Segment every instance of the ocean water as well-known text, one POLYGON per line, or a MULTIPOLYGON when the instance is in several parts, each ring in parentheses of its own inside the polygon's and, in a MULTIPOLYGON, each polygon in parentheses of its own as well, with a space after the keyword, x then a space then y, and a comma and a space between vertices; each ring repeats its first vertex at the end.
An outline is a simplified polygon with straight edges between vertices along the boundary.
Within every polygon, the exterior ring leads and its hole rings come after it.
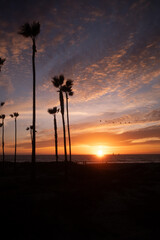
MULTIPOLYGON (((136 154, 130 155, 132 154, 121 155, 117 154, 119 155, 106 155, 102 157, 98 157, 95 155, 72 155, 72 161, 76 162, 80 164, 100 163, 160 163, 160 154, 136 154)), ((37 155, 36 157, 36 161, 39 162, 51 162, 55 161, 55 156, 53 155, 37 155)), ((31 155, 17 155, 17 162, 31 162, 31 155)), ((12 155, 5 155, 5 161, 13 162, 14 160, 14 156, 12 155)), ((64 161, 64 155, 60 155, 59 157, 59 161, 64 161)), ((0 156, 1 162, 2 160, 2 156, 0 156)))

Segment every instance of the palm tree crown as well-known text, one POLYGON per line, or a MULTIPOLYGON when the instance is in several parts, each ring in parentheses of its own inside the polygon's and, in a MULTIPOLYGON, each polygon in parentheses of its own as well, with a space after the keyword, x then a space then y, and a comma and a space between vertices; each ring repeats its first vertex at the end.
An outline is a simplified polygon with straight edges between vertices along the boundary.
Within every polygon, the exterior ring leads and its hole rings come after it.
POLYGON ((64 76, 62 75, 58 76, 60 77, 57 76, 53 77, 52 84, 53 82, 53 84, 56 88, 60 88, 64 82, 64 76))
POLYGON ((60 102, 61 110, 62 115, 64 115, 64 102, 62 90, 62 86, 64 82, 64 76, 63 75, 59 75, 59 77, 57 76, 53 77, 52 84, 53 82, 54 87, 59 88, 59 92, 58 90, 59 94, 59 98, 60 102))
POLYGON ((19 113, 18 112, 14 112, 14 117, 18 117, 19 115, 19 113))
POLYGON ((72 89, 73 85, 73 80, 68 79, 66 82, 66 84, 61 87, 61 90, 66 93, 67 93, 71 96, 73 96, 74 93, 72 89))
POLYGON ((33 126, 31 124, 29 128, 28 126, 26 129, 28 132, 29 129, 33 130, 33 126))
POLYGON ((27 38, 29 37, 33 38, 32 39, 37 37, 37 36, 40 32, 40 24, 39 22, 35 22, 35 21, 31 24, 30 25, 27 21, 24 25, 21 26, 19 31, 18 34, 22 35, 27 38))
POLYGON ((53 108, 48 109, 48 113, 51 114, 55 114, 59 112, 59 109, 57 107, 53 107, 53 108))
POLYGON ((12 113, 14 114, 10 114, 10 117, 13 118, 13 117, 17 118, 19 115, 19 113, 17 112, 12 113))
POLYGON ((1 114, 3 115, 0 115, 0 119, 5 119, 5 114, 1 114))

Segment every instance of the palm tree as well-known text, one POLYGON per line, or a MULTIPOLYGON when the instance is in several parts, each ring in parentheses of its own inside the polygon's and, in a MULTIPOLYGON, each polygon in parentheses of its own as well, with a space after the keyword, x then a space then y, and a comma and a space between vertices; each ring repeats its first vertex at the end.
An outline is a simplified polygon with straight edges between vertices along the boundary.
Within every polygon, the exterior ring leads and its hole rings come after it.
POLYGON ((0 57, 0 73, 1 71, 1 67, 4 63, 5 61, 6 60, 0 57))
POLYGON ((69 96, 73 96, 74 93, 72 89, 73 84, 73 80, 67 80, 65 85, 61 86, 63 87, 61 88, 64 93, 65 93, 66 97, 66 103, 67 119, 67 123, 68 133, 69 147, 70 161, 71 163, 71 143, 70 132, 69 117, 68 102, 69 96))
POLYGON ((32 144, 33 140, 33 127, 34 126, 30 125, 31 126, 26 128, 27 131, 30 130, 31 142, 32 144))
POLYGON ((57 128, 56 113, 60 112, 58 111, 60 110, 56 108, 58 107, 53 107, 53 109, 51 108, 52 109, 48 109, 48 113, 53 115, 54 119, 54 125, 55 139, 55 150, 56 158, 56 162, 58 162, 58 139, 57 135, 58 137, 57 132, 57 128))
POLYGON ((64 115, 64 102, 63 93, 61 88, 64 82, 64 77, 65 76, 61 75, 59 77, 57 76, 53 77, 52 84, 53 82, 54 87, 59 88, 58 92, 59 92, 60 108, 62 117, 63 129, 64 145, 65 161, 67 164, 67 157, 66 142, 65 124, 64 115))
POLYGON ((1 114, 3 115, 0 115, 0 119, 2 119, 1 128, 2 126, 2 146, 3 160, 3 168, 4 166, 5 159, 4 146, 4 124, 5 114, 1 114))
POLYGON ((38 35, 40 32, 40 23, 38 22, 34 22, 31 24, 29 24, 28 22, 26 23, 20 27, 20 31, 18 33, 22 35, 27 38, 30 37, 32 40, 32 59, 33 77, 33 133, 32 150, 32 164, 33 166, 32 170, 33 170, 32 174, 33 180, 35 177, 35 171, 36 153, 36 90, 36 80, 35 63, 35 53, 37 52, 36 47, 36 39, 38 35))
POLYGON ((19 115, 19 113, 17 112, 12 113, 14 114, 10 114, 10 117, 15 119, 15 149, 14 162, 14 168, 16 168, 16 160, 17 146, 17 118, 19 115))

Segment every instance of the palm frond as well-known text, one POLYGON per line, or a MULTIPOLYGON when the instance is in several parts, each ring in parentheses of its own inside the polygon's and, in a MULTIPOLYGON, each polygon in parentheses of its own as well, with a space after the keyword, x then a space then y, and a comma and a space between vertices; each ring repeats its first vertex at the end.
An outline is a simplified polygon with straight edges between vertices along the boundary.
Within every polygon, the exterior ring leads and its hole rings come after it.
POLYGON ((14 116, 17 117, 19 116, 19 113, 18 112, 14 112, 14 116))
POLYGON ((0 115, 2 116, 2 119, 5 119, 5 114, 0 115))
POLYGON ((32 29, 31 25, 27 22, 25 24, 21 26, 19 32, 18 30, 18 34, 22 35, 27 38, 30 37, 32 37, 32 29))
POLYGON ((58 88, 60 86, 60 82, 58 77, 56 76, 51 79, 53 79, 52 82, 54 86, 54 87, 58 88))
POLYGON ((0 123, 0 127, 4 126, 3 125, 3 123, 0 123))
POLYGON ((68 92, 68 87, 65 85, 64 84, 61 88, 61 91, 66 92, 68 92))
POLYGON ((14 117, 13 114, 8 115, 12 118, 14 117))
POLYGON ((40 23, 38 22, 34 22, 31 24, 30 25, 27 21, 25 24, 21 26, 19 32, 18 30, 18 34, 22 35, 27 38, 29 37, 34 38, 40 33, 40 23))
POLYGON ((56 113, 57 113, 58 110, 57 107, 53 107, 53 112, 56 113))
POLYGON ((73 80, 68 79, 66 82, 66 84, 61 87, 61 91, 66 92, 64 93, 69 93, 70 96, 74 95, 73 94, 72 88, 73 84, 73 80))
POLYGON ((54 114, 58 112, 60 110, 56 107, 55 107, 48 109, 48 111, 49 114, 54 114))
POLYGON ((26 128, 27 132, 30 128, 28 127, 26 128))
POLYGON ((40 24, 41 23, 37 22, 34 21, 31 25, 32 38, 33 36, 35 38, 40 32, 40 24))
POLYGON ((69 96, 73 96, 74 94, 73 90, 72 92, 71 90, 69 93, 69 96))
POLYGON ((49 109, 48 110, 49 115, 50 114, 54 114, 53 109, 51 108, 49 109))
POLYGON ((66 86, 68 87, 72 87, 73 85, 73 80, 68 79, 66 82, 66 86))
POLYGON ((64 82, 64 75, 61 74, 59 77, 59 82, 61 86, 64 82))

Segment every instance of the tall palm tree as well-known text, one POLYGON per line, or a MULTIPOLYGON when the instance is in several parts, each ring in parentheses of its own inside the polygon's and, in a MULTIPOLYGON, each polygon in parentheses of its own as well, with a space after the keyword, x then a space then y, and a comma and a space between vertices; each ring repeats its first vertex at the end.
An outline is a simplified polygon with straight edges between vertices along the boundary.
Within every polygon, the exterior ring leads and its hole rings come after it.
POLYGON ((2 128, 2 147, 3 161, 3 168, 4 166, 5 159, 4 146, 4 124, 5 114, 1 114, 3 115, 0 115, 0 119, 2 119, 2 124, 1 122, 2 128))
POLYGON ((6 60, 0 57, 0 71, 1 73, 1 68, 5 61, 6 60))
POLYGON ((68 102, 69 96, 73 96, 74 93, 72 89, 73 84, 73 80, 67 80, 65 86, 64 84, 61 88, 64 93, 65 93, 66 97, 66 104, 67 120, 68 136, 69 143, 69 147, 70 161, 71 163, 71 142, 70 131, 69 116, 68 102))
POLYGON ((60 107, 62 117, 63 129, 64 145, 65 161, 66 163, 67 161, 67 157, 66 142, 65 124, 64 115, 64 102, 63 93, 61 88, 64 82, 64 77, 65 76, 61 75, 59 77, 57 76, 53 77, 52 84, 53 82, 54 87, 58 88, 59 89, 58 91, 59 93, 60 107))
POLYGON ((33 170, 32 174, 33 180, 35 177, 35 171, 36 153, 36 80, 35 63, 35 53, 37 52, 36 47, 36 39, 38 35, 40 32, 40 23, 38 22, 34 22, 31 24, 29 24, 28 22, 26 23, 20 27, 20 31, 18 33, 22 35, 27 38, 29 38, 28 37, 32 39, 32 59, 33 77, 33 133, 32 150, 32 164, 33 166, 32 170, 33 170))
POLYGON ((17 112, 12 113, 14 114, 10 114, 10 117, 15 119, 15 149, 14 162, 14 168, 16 168, 16 160, 17 146, 17 118, 19 115, 19 113, 17 112))
POLYGON ((52 109, 48 109, 48 113, 53 115, 54 119, 54 125, 55 139, 55 148, 56 162, 58 162, 58 141, 57 128, 56 113, 60 112, 58 111, 60 110, 56 107, 53 107, 53 109, 51 108, 52 109))

